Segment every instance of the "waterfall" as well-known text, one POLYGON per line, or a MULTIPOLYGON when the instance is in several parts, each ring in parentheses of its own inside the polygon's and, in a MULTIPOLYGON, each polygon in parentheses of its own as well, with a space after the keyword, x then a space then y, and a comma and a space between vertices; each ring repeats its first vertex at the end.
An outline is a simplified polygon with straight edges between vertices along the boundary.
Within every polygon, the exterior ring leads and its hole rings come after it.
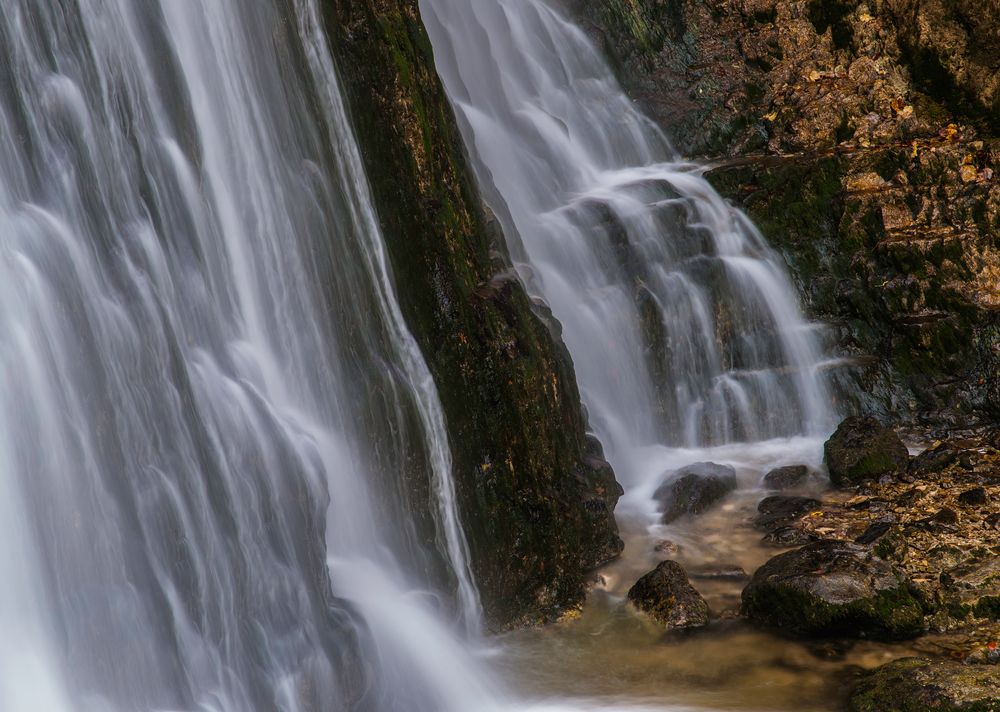
POLYGON ((427 367, 400 316, 375 216, 313 0, 5 0, 0 19, 0 541, 0 708, 7 712, 398 710, 465 712, 494 695, 439 611, 457 608, 467 631, 478 628, 478 604, 455 506, 444 417, 427 367))
POLYGON ((745 215, 728 205, 702 176, 703 167, 679 159, 661 132, 632 104, 586 36, 545 0, 421 0, 422 12, 435 48, 435 59, 475 159, 480 184, 505 226, 516 267, 533 294, 546 300, 562 325, 591 421, 626 489, 641 482, 636 453, 652 447, 691 448, 805 435, 816 438, 831 429, 832 416, 817 326, 804 321, 783 264, 745 215))

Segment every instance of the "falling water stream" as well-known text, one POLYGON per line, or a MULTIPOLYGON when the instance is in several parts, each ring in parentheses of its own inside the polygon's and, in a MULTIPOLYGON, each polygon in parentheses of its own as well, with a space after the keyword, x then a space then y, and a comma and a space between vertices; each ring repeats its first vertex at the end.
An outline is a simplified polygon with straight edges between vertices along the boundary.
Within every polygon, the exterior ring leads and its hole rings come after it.
POLYGON ((397 306, 366 185, 313 0, 5 0, 0 15, 0 534, 0 707, 7 712, 403 710, 464 712, 494 699, 484 676, 469 663, 455 631, 477 631, 479 608, 452 497, 450 453, 434 385, 397 306), (429 490, 433 503, 413 500, 429 490), (432 511, 429 522, 410 513, 432 511))

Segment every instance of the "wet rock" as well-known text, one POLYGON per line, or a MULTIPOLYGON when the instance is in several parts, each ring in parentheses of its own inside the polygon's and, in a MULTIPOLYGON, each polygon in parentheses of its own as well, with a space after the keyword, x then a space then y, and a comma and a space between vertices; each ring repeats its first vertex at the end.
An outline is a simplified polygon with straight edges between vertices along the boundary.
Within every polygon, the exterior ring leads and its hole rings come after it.
POLYGON ((708 510, 736 488, 737 482, 735 471, 732 467, 709 462, 699 462, 685 467, 669 475, 666 480, 654 493, 653 497, 660 504, 662 515, 660 520, 664 523, 671 523, 686 514, 701 514, 708 510))
POLYGON ((960 451, 950 442, 941 442, 923 451, 910 461, 909 470, 914 475, 921 476, 942 471, 946 469, 959 460, 960 451))
POLYGON ((855 539, 855 543, 863 545, 871 545, 884 536, 892 527, 891 523, 885 522, 877 522, 872 524, 859 536, 855 539))
POLYGON ((957 498, 960 503, 969 506, 976 506, 985 505, 987 501, 987 494, 984 487, 977 487, 963 492, 957 498))
POLYGON ((766 488, 774 490, 782 490, 791 489, 800 486, 805 483, 809 476, 809 468, 804 465, 794 465, 790 466, 785 466, 773 469, 764 476, 763 483, 766 488))
POLYGON ((796 526, 781 526, 765 535, 761 540, 763 544, 780 548, 788 548, 801 546, 820 540, 817 536, 796 526))
POLYGON ((898 562, 903 562, 906 558, 908 551, 908 542, 904 531, 901 527, 889 522, 877 522, 870 525, 860 536, 855 539, 855 543, 870 547, 876 556, 887 561, 898 562))
MULTIPOLYGON (((494 630, 555 619, 584 600, 590 572, 622 551, 613 513, 620 490, 595 440, 588 436, 572 362, 547 309, 531 299, 511 269, 498 219, 484 209, 454 113, 434 67, 434 60, 415 0, 326 0, 320 4, 332 54, 339 65, 352 67, 341 83, 385 240, 393 281, 405 319, 427 361, 446 421, 454 464, 456 504, 461 511, 470 565, 481 595, 487 626, 494 630)), ((425 467, 409 460, 399 476, 409 498, 418 538, 434 539, 436 517, 425 467)))
POLYGON ((863 481, 906 471, 909 461, 909 455, 905 446, 893 430, 878 423, 873 417, 849 417, 842 422, 824 447, 826 462, 832 483, 841 487, 855 485, 863 481))
POLYGON ((923 629, 923 612, 911 593, 905 576, 892 564, 871 554, 867 549, 852 543, 836 541, 820 541, 773 558, 758 570, 742 593, 742 613, 752 620, 787 633, 806 636, 857 637, 879 639, 901 639, 918 635, 923 629))
POLYGON ((879 667, 861 680, 850 698, 849 712, 993 712, 1000 709, 1000 668, 980 665, 965 665, 952 661, 905 658, 879 667))
POLYGON ((952 509, 946 507, 939 510, 932 518, 934 522, 942 524, 952 525, 958 523, 958 514, 952 509))
POLYGON ((729 566, 699 569, 690 571, 690 577, 695 579, 716 580, 744 581, 750 578, 746 571, 740 566, 733 565, 729 566))
POLYGON ((759 529, 768 530, 790 524, 809 512, 821 506, 821 501, 812 498, 799 496, 773 495, 765 498, 758 505, 758 514, 754 520, 754 526, 759 529))
POLYGON ((659 564, 657 568, 640 578, 628 592, 627 597, 630 602, 657 622, 669 628, 688 628, 704 626, 708 623, 709 615, 708 605, 702 597, 691 585, 682 567, 676 562, 668 560, 659 564))

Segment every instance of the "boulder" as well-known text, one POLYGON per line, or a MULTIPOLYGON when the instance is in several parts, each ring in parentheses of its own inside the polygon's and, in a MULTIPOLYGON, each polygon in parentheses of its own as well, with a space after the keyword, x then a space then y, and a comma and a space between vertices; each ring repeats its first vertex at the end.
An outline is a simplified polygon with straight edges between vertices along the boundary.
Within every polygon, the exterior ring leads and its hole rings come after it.
POLYGON ((742 594, 742 613, 760 623, 794 635, 861 637, 879 639, 901 639, 918 635, 923 629, 923 611, 910 591, 906 577, 892 564, 874 556, 865 548, 856 544, 838 541, 820 541, 773 558, 757 571, 742 594))
POLYGON ((906 471, 909 463, 909 452, 892 428, 884 427, 872 417, 849 417, 842 422, 824 446, 825 458, 831 481, 838 486, 851 486, 870 479, 876 480, 885 475, 894 475, 906 471))
POLYGON ((704 626, 709 622, 709 608, 704 599, 691 585, 682 567, 675 561, 668 560, 660 563, 657 568, 640 578, 628 592, 627 598, 637 608, 648 615, 654 620, 668 628, 688 628, 704 626))
POLYGON ((820 501, 812 498, 797 496, 775 495, 763 499, 758 505, 758 514, 754 521, 754 526, 759 529, 768 531, 778 527, 787 526, 809 512, 813 511, 823 505, 820 501))
POLYGON ((763 479, 763 483, 766 488, 774 490, 782 490, 791 489, 803 485, 809 477, 809 468, 804 465, 792 465, 780 467, 773 469, 766 474, 763 479))
POLYGON ((658 487, 653 496, 660 505, 663 523, 670 523, 686 514, 702 514, 738 487, 735 471, 732 467, 709 462, 699 462, 684 467, 667 476, 666 480, 658 487))
POLYGON ((955 661, 903 658, 877 668, 860 681, 850 698, 849 712, 994 712, 1000 709, 1000 667, 992 665, 966 665, 955 661))

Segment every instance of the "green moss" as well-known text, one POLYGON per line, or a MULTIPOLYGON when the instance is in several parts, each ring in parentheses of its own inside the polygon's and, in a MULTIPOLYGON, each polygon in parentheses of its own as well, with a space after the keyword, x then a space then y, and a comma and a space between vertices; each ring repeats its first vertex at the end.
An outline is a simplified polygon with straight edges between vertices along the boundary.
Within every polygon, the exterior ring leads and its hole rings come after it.
POLYGON ((1000 671, 994 666, 963 665, 955 662, 923 660, 916 658, 905 658, 880 667, 861 680, 850 698, 849 712, 997 712, 1000 708, 1000 671))
POLYGON ((904 586, 890 591, 884 591, 873 597, 840 605, 827 603, 795 587, 778 583, 757 585, 744 599, 742 610, 744 615, 783 631, 812 636, 863 636, 878 639, 900 639, 912 637, 920 633, 923 627, 923 613, 918 603, 904 586))

